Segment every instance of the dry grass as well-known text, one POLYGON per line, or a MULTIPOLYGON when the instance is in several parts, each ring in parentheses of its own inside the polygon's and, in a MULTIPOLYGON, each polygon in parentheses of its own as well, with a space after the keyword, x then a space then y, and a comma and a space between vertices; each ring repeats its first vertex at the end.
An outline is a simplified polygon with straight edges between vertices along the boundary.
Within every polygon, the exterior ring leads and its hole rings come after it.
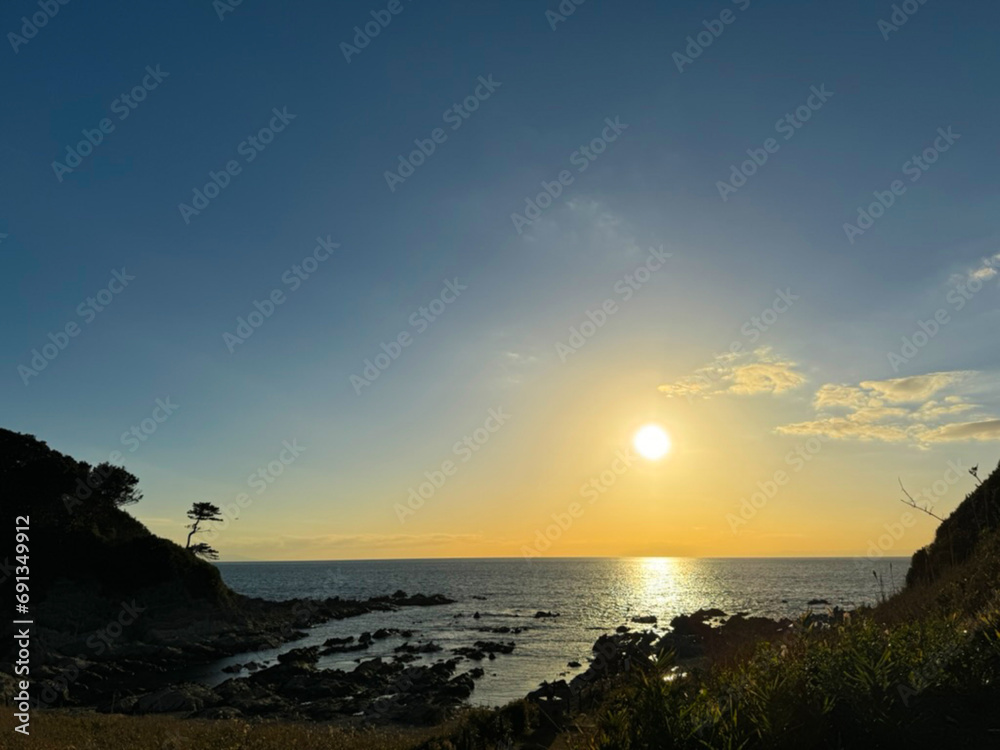
POLYGON ((252 723, 241 720, 210 721, 181 719, 164 716, 128 716, 100 714, 91 712, 54 710, 33 712, 30 737, 25 737, 14 731, 15 722, 8 706, 0 715, 0 748, 42 750, 410 750, 429 738, 442 735, 443 728, 425 729, 351 731, 323 725, 298 723, 252 723))

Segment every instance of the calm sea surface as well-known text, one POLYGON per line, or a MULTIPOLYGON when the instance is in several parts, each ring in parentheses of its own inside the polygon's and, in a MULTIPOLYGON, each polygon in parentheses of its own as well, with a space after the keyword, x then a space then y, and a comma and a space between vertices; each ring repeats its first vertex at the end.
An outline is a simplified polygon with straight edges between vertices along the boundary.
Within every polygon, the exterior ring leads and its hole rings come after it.
MULTIPOLYGON (((879 585, 871 571, 875 568, 883 578, 886 592, 903 583, 909 558, 886 558, 876 563, 846 558, 758 559, 629 558, 625 559, 553 559, 528 562, 515 559, 429 560, 250 563, 218 563, 225 582, 239 593, 269 599, 342 597, 361 599, 396 592, 442 594, 457 600, 456 604, 366 615, 321 625, 310 631, 308 638, 251 657, 271 663, 280 651, 386 627, 415 630, 411 643, 436 642, 446 650, 421 657, 432 662, 451 656, 450 649, 473 644, 476 640, 515 641, 514 653, 479 663, 486 671, 470 702, 495 706, 526 695, 544 680, 568 678, 585 669, 595 639, 638 615, 656 615, 661 631, 673 616, 706 607, 773 617, 796 617, 811 609, 822 611, 830 607, 807 605, 810 599, 826 599, 831 605, 850 608, 879 599, 879 585), (518 635, 491 634, 481 630, 501 626, 529 628, 518 635), (559 613, 557 618, 533 619, 539 609, 559 613), (569 661, 580 661, 582 668, 568 668, 569 661)), ((375 642, 370 650, 322 657, 318 666, 351 670, 361 661, 388 655, 404 641, 398 637, 375 642)), ((230 676, 219 671, 228 664, 250 660, 249 654, 213 665, 193 676, 212 685, 230 676)), ((465 659, 461 671, 478 665, 465 659)))

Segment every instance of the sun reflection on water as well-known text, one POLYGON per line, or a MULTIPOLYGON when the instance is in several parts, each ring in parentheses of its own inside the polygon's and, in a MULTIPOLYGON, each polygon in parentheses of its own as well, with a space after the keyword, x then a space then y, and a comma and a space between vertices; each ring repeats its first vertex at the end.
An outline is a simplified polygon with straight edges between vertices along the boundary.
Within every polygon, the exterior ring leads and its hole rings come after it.
POLYGON ((684 598, 684 592, 688 571, 683 558, 658 557, 636 558, 633 573, 632 586, 636 599, 652 613, 663 612, 665 604, 684 598))

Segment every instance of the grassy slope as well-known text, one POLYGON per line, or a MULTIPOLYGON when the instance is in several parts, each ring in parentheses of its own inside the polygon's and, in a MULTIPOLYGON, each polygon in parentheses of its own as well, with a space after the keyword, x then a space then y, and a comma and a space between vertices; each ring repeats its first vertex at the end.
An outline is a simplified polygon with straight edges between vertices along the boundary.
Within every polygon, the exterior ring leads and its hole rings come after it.
POLYGON ((22 748, 34 750, 484 750, 522 747, 521 742, 514 743, 514 738, 533 737, 531 747, 562 747, 553 729, 542 727, 537 709, 520 700, 498 710, 470 709, 455 719, 435 727, 424 727, 356 730, 313 723, 185 719, 174 716, 126 716, 77 710, 49 710, 33 712, 30 738, 13 732, 15 723, 11 711, 0 712, 0 748, 22 748))
POLYGON ((0 714, 0 747, 36 750, 292 750, 409 750, 432 734, 431 730, 377 731, 359 733, 313 724, 278 723, 252 725, 240 720, 220 721, 183 720, 173 717, 132 717, 60 711, 41 712, 33 718, 30 737, 24 737, 13 731, 15 724, 8 710, 0 714))

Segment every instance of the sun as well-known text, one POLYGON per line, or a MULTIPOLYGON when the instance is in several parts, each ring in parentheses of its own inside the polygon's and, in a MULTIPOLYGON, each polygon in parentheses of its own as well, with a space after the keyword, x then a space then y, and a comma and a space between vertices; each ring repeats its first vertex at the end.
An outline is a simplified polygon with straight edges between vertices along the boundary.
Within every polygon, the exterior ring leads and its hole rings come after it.
POLYGON ((633 445, 640 455, 649 460, 659 460, 671 450, 672 444, 669 435, 660 427, 654 424, 650 424, 641 428, 635 435, 633 439, 633 445))

